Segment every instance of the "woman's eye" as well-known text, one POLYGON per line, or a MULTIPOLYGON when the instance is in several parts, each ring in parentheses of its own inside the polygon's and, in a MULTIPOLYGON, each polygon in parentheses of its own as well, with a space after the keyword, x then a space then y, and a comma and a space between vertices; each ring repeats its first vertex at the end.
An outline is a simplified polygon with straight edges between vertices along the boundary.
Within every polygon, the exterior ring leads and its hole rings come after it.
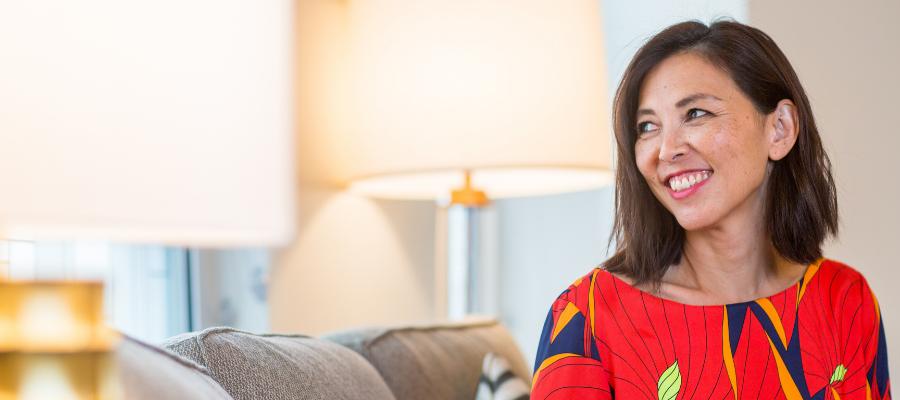
POLYGON ((638 125, 638 133, 644 133, 652 131, 658 129, 658 125, 651 123, 653 122, 644 122, 639 124, 638 125))
POLYGON ((708 112, 703 110, 697 109, 690 109, 688 113, 688 119, 694 119, 704 115, 708 114, 708 112))

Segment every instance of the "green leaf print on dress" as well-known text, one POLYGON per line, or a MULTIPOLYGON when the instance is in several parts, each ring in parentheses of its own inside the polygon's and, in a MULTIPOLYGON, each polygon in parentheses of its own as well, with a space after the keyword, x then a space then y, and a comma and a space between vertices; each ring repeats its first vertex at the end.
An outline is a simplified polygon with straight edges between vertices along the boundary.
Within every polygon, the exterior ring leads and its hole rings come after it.
POLYGON ((663 372, 658 382, 658 400, 674 400, 677 396, 680 390, 682 379, 678 366, 677 360, 663 372))
POLYGON ((845 375, 848 370, 849 369, 845 368, 843 364, 841 364, 836 367, 835 371, 834 371, 830 381, 829 384, 833 384, 835 382, 839 381, 843 381, 845 375))

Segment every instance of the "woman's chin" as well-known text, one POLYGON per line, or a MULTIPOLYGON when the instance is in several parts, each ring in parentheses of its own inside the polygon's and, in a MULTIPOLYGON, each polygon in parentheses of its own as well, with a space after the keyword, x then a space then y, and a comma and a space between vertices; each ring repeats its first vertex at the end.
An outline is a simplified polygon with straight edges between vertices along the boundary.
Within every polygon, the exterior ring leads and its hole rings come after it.
POLYGON ((703 218, 698 216, 676 216, 676 219, 680 226, 686 231, 698 231, 703 230, 713 225, 713 221, 711 221, 707 218, 703 218))

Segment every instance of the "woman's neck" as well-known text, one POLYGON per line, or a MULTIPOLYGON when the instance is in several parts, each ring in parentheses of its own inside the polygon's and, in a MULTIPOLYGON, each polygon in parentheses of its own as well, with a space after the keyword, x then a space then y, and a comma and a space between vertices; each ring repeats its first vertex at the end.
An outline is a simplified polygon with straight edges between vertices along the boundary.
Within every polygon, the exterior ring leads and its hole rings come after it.
POLYGON ((659 296, 684 303, 698 305, 727 304, 749 301, 769 296, 780 292, 798 281, 805 271, 805 266, 794 264, 780 257, 772 244, 764 224, 764 218, 743 218, 738 221, 711 229, 686 233, 683 253, 680 261, 667 270, 659 290, 659 296))

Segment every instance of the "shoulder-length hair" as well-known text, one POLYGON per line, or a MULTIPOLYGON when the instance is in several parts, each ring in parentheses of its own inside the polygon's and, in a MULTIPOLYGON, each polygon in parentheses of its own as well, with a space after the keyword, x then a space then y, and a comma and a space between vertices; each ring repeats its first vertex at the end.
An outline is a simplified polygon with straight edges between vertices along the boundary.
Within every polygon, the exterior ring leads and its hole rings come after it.
POLYGON ((650 283, 656 289, 668 267, 678 262, 682 256, 685 232, 674 217, 653 194, 637 167, 635 156, 637 129, 636 116, 641 86, 648 73, 663 60, 677 53, 691 52, 700 56, 727 73, 760 113, 765 115, 774 111, 779 101, 789 98, 796 106, 799 118, 799 135, 792 150, 782 159, 774 163, 767 189, 766 228, 776 251, 784 258, 793 262, 806 264, 814 262, 822 256, 821 246, 826 238, 837 234, 838 226, 837 198, 829 160, 823 148, 808 99, 798 77, 786 57, 770 37, 758 29, 732 21, 720 21, 707 26, 700 22, 690 21, 671 26, 650 39, 637 53, 625 71, 614 100, 613 125, 617 146, 615 221, 610 239, 616 241, 616 253, 602 265, 606 270, 632 278, 636 285, 650 283))

